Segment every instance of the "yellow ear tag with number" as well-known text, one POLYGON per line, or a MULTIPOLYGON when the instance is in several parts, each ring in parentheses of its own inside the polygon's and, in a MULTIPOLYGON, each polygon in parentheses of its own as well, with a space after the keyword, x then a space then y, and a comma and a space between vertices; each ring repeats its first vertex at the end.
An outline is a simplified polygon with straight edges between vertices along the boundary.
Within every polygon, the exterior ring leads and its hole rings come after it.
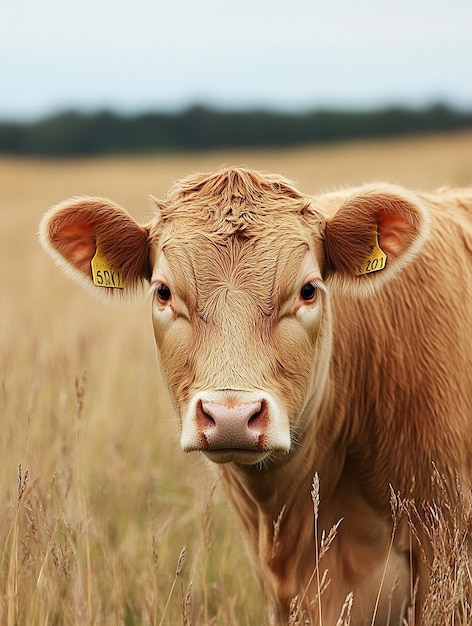
POLYGON ((377 231, 374 231, 371 242, 368 255, 360 267, 354 272, 359 276, 382 270, 385 268, 387 260, 387 256, 379 246, 377 231))
POLYGON ((120 271, 110 266, 108 262, 101 252, 98 241, 97 241, 95 254, 91 261, 91 266, 93 282, 97 287, 101 287, 116 288, 120 289, 124 288, 124 283, 120 271))

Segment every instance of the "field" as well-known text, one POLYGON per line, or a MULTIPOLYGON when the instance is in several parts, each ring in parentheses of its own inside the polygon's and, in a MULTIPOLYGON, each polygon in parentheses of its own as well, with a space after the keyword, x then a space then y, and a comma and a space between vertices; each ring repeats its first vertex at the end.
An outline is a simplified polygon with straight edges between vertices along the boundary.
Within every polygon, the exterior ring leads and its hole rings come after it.
POLYGON ((0 403, 2 424, 0 443, 0 625, 147 625, 173 624, 258 626, 266 623, 266 608, 244 549, 242 533, 222 495, 212 471, 198 455, 184 455, 179 449, 175 419, 157 369, 150 319, 150 306, 143 292, 131 302, 110 307, 100 303, 57 270, 37 242, 37 225, 44 210, 65 198, 80 194, 109 196, 142 221, 152 213, 149 193, 162 198, 174 180, 195 170, 209 171, 223 165, 237 164, 277 172, 295 180, 300 189, 309 193, 382 179, 415 188, 432 189, 441 185, 463 186, 472 184, 472 135, 466 134, 275 151, 188 154, 167 156, 53 161, 0 159, 1 263, 0 403))

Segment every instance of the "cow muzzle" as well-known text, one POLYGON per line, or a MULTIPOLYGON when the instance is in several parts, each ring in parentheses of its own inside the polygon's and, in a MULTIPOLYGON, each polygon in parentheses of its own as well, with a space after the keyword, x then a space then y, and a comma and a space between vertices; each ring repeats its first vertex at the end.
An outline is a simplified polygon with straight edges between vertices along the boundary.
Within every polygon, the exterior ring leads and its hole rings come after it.
POLYGON ((233 390, 218 390, 197 393, 192 400, 182 422, 181 446, 184 451, 201 451, 212 461, 218 463, 234 462, 246 465, 259 463, 274 452, 288 452, 290 448, 290 430, 287 418, 279 403, 271 394, 257 391, 253 392, 233 390))

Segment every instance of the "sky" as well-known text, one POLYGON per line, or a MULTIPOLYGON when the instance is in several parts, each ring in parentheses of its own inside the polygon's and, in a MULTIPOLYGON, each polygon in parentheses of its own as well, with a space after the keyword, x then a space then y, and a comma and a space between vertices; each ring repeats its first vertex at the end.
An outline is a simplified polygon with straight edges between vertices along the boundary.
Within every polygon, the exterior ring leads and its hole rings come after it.
POLYGON ((203 0, 0 0, 0 120, 33 120, 71 108, 88 112, 109 109, 128 114, 157 110, 164 111, 179 110, 197 103, 225 109, 247 109, 260 108, 290 111, 328 107, 343 109, 366 109, 396 104, 415 107, 441 102, 463 109, 472 109, 472 0, 203 0))

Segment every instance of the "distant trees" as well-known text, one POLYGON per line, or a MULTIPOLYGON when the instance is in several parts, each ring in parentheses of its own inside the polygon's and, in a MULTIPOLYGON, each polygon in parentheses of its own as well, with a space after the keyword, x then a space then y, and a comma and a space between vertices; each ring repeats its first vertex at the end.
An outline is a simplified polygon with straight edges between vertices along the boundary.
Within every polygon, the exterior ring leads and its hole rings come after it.
POLYGON ((84 156, 123 153, 136 153, 240 147, 279 147, 362 138, 383 137, 416 133, 441 132, 472 128, 472 112, 460 112, 443 105, 435 105, 425 109, 417 110, 395 107, 363 112, 349 111, 317 110, 298 114, 263 111, 219 111, 197 105, 179 113, 148 113, 130 117, 107 111, 90 114, 69 111, 32 123, 0 122, 0 153, 22 155, 61 156, 84 156))

